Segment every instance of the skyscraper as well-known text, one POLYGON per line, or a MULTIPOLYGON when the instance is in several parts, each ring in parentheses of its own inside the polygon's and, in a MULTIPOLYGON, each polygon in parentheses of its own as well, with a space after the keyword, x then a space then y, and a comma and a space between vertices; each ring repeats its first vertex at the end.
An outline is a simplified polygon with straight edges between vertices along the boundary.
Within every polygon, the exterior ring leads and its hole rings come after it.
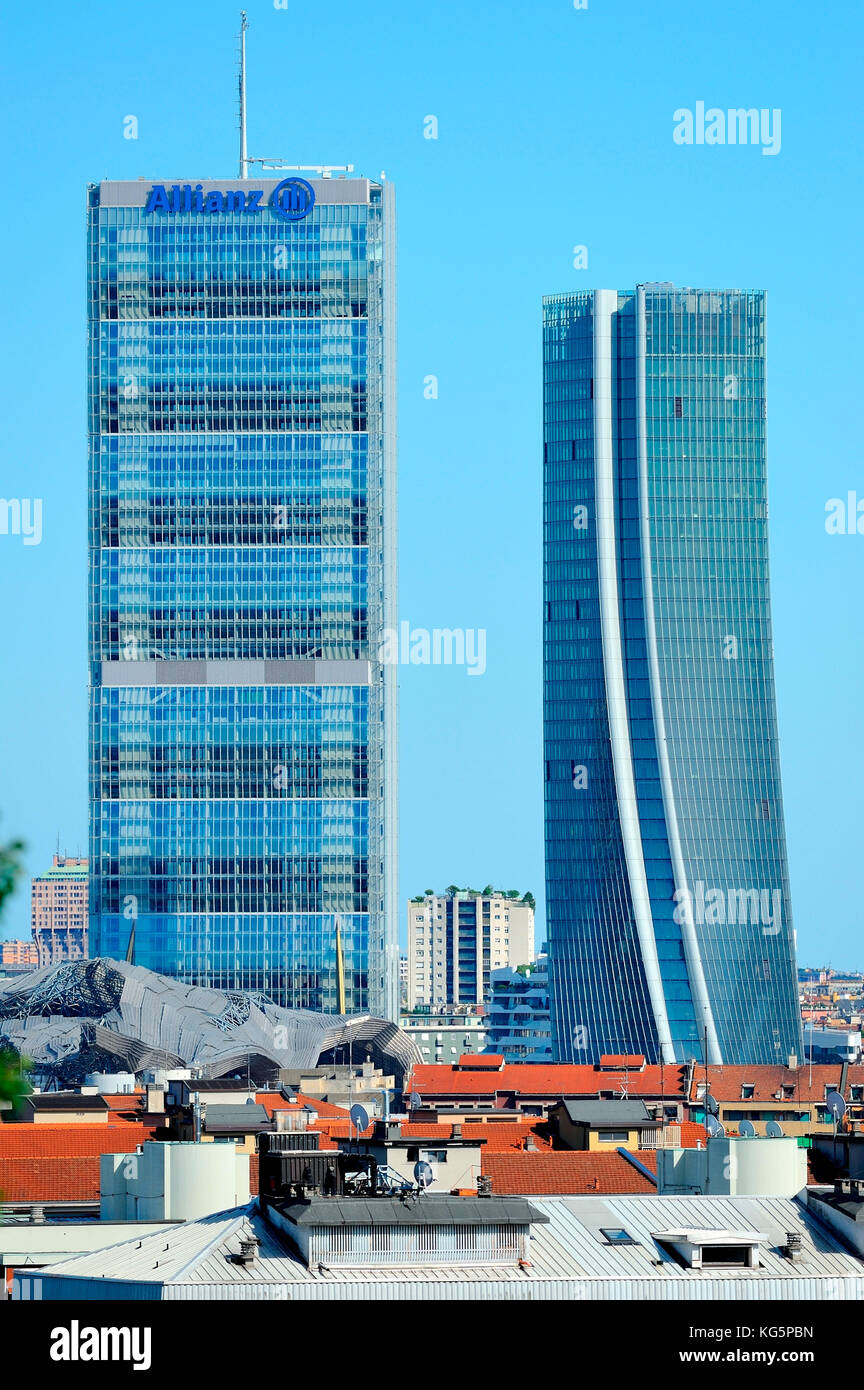
POLYGON ((544 302, 544 702, 547 905, 554 1041, 560 1060, 597 1060, 602 1053, 642 1053, 650 1060, 700 1058, 732 1064, 785 1062, 801 1045, 778 752, 769 596, 765 442, 765 298, 760 292, 688 290, 655 283, 624 294, 606 290, 550 296, 544 302))
POLYGON ((395 668, 377 661, 382 629, 395 623, 394 201, 388 183, 333 176, 189 183, 105 182, 89 189, 91 954, 120 957, 202 985, 265 992, 282 1005, 398 1016, 398 962, 395 895, 395 668))

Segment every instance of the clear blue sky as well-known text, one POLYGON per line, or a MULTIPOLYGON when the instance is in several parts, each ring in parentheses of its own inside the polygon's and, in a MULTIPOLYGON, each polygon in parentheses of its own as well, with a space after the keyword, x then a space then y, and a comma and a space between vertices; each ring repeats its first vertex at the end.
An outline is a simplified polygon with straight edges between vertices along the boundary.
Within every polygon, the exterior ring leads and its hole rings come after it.
MULTIPOLYGON (((542 890, 540 300, 542 293, 667 279, 686 285, 764 287, 769 293, 769 463, 776 665, 794 912, 803 962, 863 965, 861 883, 864 536, 826 536, 825 501, 864 488, 861 434, 861 6, 850 1, 728 0, 722 5, 596 0, 578 12, 569 0, 408 4, 249 0, 249 152, 305 163, 346 163, 396 182, 399 212, 400 368, 400 614, 414 625, 487 629, 488 672, 477 679, 456 668, 401 670, 401 894, 452 882, 542 890), (678 147, 672 140, 674 110, 707 106, 782 108, 782 151, 774 158, 748 147, 678 147), (573 269, 573 245, 588 245, 588 270, 573 269), (424 116, 438 117, 438 141, 423 139, 424 116), (425 375, 439 377, 439 399, 424 400, 425 375)), ((28 873, 49 864, 57 832, 70 852, 87 845, 84 186, 103 177, 233 176, 236 166, 234 57, 239 5, 222 1, 130 4, 48 1, 4 10, 4 401, 0 496, 44 499, 42 545, 0 535, 4 678, 0 690, 0 835, 26 838, 28 873), (125 116, 138 117, 138 140, 123 139, 125 116)), ((3 935, 28 934, 28 891, 8 904, 3 935)))

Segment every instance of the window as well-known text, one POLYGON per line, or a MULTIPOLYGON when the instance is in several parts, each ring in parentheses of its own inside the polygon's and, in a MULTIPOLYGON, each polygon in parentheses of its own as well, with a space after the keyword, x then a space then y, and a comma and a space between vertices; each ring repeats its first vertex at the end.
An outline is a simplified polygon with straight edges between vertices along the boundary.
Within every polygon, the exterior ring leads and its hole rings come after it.
POLYGON ((632 1237, 624 1228, 601 1228, 600 1232, 604 1237, 607 1244, 614 1245, 637 1245, 640 1243, 632 1237))
POLYGON ((745 1245, 736 1245, 724 1246, 703 1246, 701 1252, 701 1265, 703 1269, 715 1267, 748 1267, 750 1263, 750 1247, 745 1245))
POLYGON ((744 1083, 741 1088, 741 1099, 744 1100, 753 1098, 755 1093, 755 1084, 744 1083))
POLYGON ((419 1152, 420 1161, 425 1161, 431 1163, 445 1163, 447 1160, 447 1153, 446 1149, 421 1149, 419 1152))
POLYGON ((857 1103, 864 1102, 864 1085, 853 1085, 850 1090, 850 1100, 857 1103))
POLYGON ((602 1129, 597 1131, 598 1141, 604 1143, 613 1143, 622 1144, 628 1142, 629 1134, 628 1130, 602 1129))

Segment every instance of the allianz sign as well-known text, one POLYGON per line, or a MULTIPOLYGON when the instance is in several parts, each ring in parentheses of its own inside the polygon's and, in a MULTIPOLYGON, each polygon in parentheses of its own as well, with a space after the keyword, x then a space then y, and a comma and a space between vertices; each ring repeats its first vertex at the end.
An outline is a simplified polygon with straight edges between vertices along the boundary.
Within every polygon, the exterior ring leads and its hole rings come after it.
MULTIPOLYGON (((159 184, 153 186, 148 196, 144 212, 213 214, 229 212, 258 213, 264 210, 264 191, 260 189, 211 190, 205 193, 201 183, 194 185, 188 184, 167 186, 159 184)), ((308 215, 315 202, 315 193, 310 183, 301 178, 288 178, 279 183, 272 191, 268 204, 275 214, 287 221, 297 221, 308 215)))

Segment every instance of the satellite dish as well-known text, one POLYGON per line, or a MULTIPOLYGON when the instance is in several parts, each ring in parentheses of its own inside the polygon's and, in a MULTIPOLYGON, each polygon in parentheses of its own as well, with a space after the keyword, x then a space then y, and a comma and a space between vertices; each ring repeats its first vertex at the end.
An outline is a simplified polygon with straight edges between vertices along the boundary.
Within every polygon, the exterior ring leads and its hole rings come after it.
POLYGON ((723 1137, 725 1134, 725 1128, 714 1115, 709 1114, 706 1123, 707 1132, 710 1137, 723 1137))
POLYGON ((766 1123, 766 1136, 772 1138, 783 1137, 784 1132, 781 1125, 777 1122, 772 1120, 766 1123))
POLYGON ((832 1091, 827 1094, 826 1099, 826 1105, 835 1122, 838 1124, 845 1114, 847 1109, 846 1102, 840 1093, 836 1091, 832 1091))
POLYGON ((409 1105, 411 1109, 417 1109, 422 1108, 422 1097, 416 1091, 412 1091, 409 1096, 409 1105))
POLYGON ((361 1104, 356 1104, 351 1107, 350 1114, 350 1119, 358 1134, 366 1129, 369 1125, 369 1117, 365 1108, 361 1104))
POLYGON ((434 1173, 430 1164, 423 1159, 415 1163, 413 1170, 413 1175, 417 1184, 421 1189, 429 1187, 434 1180, 434 1173))
POLYGON ((716 1099, 707 1091, 703 1098, 703 1103, 708 1114, 717 1117, 719 1114, 719 1105, 716 1099))
POLYGON ((756 1136, 756 1131, 752 1122, 748 1119, 744 1119, 739 1124, 739 1136, 748 1138, 756 1136))

